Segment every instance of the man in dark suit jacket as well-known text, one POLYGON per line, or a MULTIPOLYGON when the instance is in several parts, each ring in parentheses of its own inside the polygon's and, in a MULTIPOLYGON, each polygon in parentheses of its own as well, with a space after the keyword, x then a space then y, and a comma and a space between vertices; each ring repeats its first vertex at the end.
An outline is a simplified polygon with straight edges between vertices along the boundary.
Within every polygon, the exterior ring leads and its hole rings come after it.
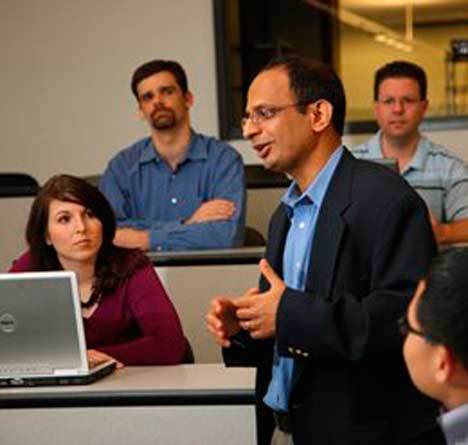
POLYGON ((257 415, 259 444, 302 444, 398 444, 409 440, 435 420, 435 404, 415 391, 406 372, 402 358, 397 320, 405 311, 411 295, 436 249, 426 206, 404 180, 385 167, 355 159, 341 144, 345 111, 345 99, 341 82, 330 67, 295 56, 289 56, 270 63, 254 80, 249 89, 243 132, 267 168, 291 174, 294 181, 271 220, 266 258, 259 263, 262 277, 259 289, 250 289, 241 298, 216 297, 206 317, 208 328, 222 347, 227 365, 257 366, 257 415))

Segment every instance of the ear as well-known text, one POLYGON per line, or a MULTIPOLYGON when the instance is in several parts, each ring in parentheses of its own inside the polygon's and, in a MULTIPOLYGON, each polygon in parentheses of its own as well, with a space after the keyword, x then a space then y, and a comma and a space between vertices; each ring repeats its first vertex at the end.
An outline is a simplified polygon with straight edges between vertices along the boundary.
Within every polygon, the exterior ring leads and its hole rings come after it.
POLYGON ((429 106, 429 102, 428 99, 425 99, 422 104, 423 108, 423 114, 425 114, 429 106))
POLYGON ((192 92, 188 91, 187 92, 185 95, 185 100, 187 108, 191 108, 193 105, 194 101, 194 97, 192 92))
POLYGON ((456 365, 456 359, 450 349, 444 345, 437 345, 434 358, 435 370, 435 379, 438 383, 442 384, 447 382, 452 376, 454 372, 456 365))
POLYGON ((51 246, 52 244, 50 237, 48 233, 46 233, 45 237, 45 241, 48 246, 51 246))
POLYGON ((143 120, 145 120, 145 117, 141 108, 141 106, 138 102, 137 115, 138 119, 143 120))
POLYGON ((333 107, 331 103, 325 100, 320 100, 312 104, 309 104, 307 108, 307 113, 309 114, 311 121, 312 130, 317 133, 323 132, 329 126, 330 126, 333 113, 333 107))
POLYGON ((373 109, 374 117, 377 118, 378 112, 379 103, 376 99, 373 103, 373 109))

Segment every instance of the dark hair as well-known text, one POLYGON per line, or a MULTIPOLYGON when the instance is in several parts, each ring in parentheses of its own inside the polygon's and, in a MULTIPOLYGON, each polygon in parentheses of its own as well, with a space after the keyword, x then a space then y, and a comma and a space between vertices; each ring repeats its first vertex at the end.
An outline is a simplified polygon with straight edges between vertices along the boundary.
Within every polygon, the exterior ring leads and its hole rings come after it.
POLYGON ((139 99, 137 89, 139 83, 146 78, 163 71, 169 72, 174 76, 184 95, 188 92, 188 83, 186 74, 183 68, 178 62, 166 60, 152 60, 138 67, 133 73, 131 81, 131 89, 137 100, 139 99))
POLYGON ((290 90, 294 93, 298 104, 298 109, 301 113, 305 113, 307 105, 321 99, 328 101, 333 107, 332 122, 332 126, 339 135, 343 134, 345 116, 346 114, 346 103, 344 89, 341 81, 333 69, 326 64, 296 55, 284 55, 274 59, 265 66, 262 71, 278 68, 284 68, 288 74, 290 90))
POLYGON ((433 259, 426 281, 426 288, 422 295, 416 310, 416 314, 423 331, 434 342, 443 344, 449 347, 464 367, 468 369, 468 248, 455 248, 445 250, 433 259))
POLYGON ((102 224, 102 243, 95 266, 95 279, 93 290, 98 294, 103 294, 116 288, 120 281, 126 278, 148 261, 140 251, 118 248, 113 243, 116 227, 113 210, 104 196, 97 188, 80 178, 67 175, 56 175, 49 179, 40 190, 31 207, 26 229, 26 239, 29 246, 33 271, 62 270, 55 248, 46 242, 47 235, 50 204, 52 200, 56 200, 77 203, 90 210, 102 224))
POLYGON ((427 80, 425 71, 419 66, 413 63, 405 61, 395 61, 385 65, 376 71, 374 79, 374 100, 377 101, 379 93, 379 87, 383 81, 389 78, 409 78, 415 80, 419 86, 420 99, 425 100, 427 96, 427 80))

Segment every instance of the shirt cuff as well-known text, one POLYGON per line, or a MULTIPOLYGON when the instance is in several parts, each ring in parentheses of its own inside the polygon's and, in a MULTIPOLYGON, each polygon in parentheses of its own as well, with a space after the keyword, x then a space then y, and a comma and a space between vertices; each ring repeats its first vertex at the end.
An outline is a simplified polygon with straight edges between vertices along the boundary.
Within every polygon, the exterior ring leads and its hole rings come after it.
POLYGON ((162 225, 158 225, 158 228, 154 228, 150 229, 150 251, 156 252, 167 251, 172 250, 172 244, 170 241, 170 234, 175 230, 180 229, 183 225, 182 221, 171 221, 162 225))

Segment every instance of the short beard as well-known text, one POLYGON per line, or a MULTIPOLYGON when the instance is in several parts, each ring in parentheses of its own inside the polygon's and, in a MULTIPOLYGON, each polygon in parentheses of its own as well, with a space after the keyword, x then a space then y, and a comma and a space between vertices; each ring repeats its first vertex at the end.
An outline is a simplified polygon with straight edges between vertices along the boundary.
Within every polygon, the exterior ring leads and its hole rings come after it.
POLYGON ((173 113, 171 112, 165 114, 161 117, 157 117, 157 112, 154 117, 153 115, 151 121, 153 129, 158 130, 166 130, 171 129, 175 127, 177 122, 173 113))

